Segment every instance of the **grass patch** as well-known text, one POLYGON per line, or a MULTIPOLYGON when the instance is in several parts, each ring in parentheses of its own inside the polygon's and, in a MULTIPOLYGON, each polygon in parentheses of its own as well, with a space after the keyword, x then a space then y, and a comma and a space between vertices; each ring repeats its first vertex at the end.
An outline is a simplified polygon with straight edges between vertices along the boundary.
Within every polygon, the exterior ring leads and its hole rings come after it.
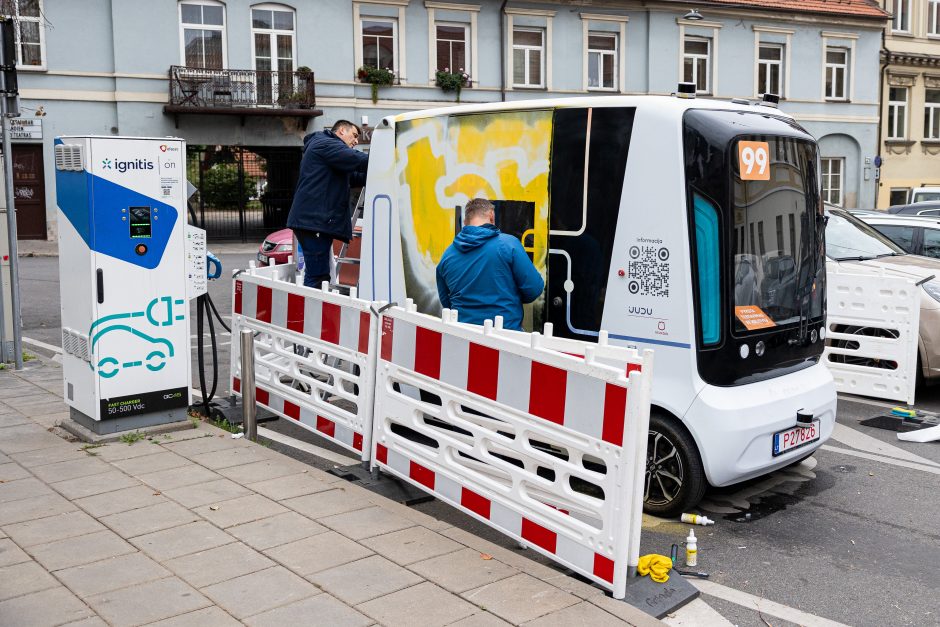
POLYGON ((146 439, 146 436, 138 431, 122 434, 119 439, 122 442, 131 445, 139 441, 146 439))
POLYGON ((24 362, 35 360, 37 356, 26 351, 22 351, 22 358, 24 362))
POLYGON ((241 425, 232 424, 224 418, 219 419, 213 419, 211 422, 213 425, 230 433, 240 433, 242 430, 241 425))

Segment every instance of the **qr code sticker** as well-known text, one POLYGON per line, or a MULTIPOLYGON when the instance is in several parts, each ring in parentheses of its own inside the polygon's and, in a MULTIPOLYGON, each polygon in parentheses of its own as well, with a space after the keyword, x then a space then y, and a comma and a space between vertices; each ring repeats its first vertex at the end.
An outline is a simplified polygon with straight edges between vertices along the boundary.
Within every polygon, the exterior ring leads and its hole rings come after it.
POLYGON ((669 281, 670 269, 668 248, 651 246, 632 246, 629 251, 630 259, 628 263, 628 288, 631 294, 658 297, 669 297, 669 281))

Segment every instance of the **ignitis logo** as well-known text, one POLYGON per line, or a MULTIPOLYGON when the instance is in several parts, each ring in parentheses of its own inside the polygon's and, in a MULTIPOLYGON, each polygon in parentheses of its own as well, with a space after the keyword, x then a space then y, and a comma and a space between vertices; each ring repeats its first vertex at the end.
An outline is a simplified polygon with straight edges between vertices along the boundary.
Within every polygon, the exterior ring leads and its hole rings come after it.
POLYGON ((146 159, 137 159, 124 161, 120 160, 102 159, 102 169, 113 169, 123 173, 132 170, 151 170, 155 169, 154 162, 146 159))

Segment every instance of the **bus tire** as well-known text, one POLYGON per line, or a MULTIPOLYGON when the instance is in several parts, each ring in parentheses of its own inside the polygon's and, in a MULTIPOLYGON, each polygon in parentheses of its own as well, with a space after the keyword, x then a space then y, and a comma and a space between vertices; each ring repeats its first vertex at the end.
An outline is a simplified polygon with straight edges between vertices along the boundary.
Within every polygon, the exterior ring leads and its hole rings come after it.
POLYGON ((650 421, 646 471, 644 482, 644 512, 663 517, 675 517, 694 508, 702 499, 708 484, 699 452, 690 434, 676 419, 662 414, 654 410, 651 414, 650 421))

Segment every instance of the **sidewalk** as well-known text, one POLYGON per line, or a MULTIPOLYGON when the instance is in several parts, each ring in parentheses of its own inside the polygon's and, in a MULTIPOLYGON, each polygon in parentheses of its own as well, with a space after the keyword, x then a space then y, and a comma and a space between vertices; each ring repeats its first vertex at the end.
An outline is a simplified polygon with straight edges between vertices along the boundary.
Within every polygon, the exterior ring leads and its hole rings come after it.
POLYGON ((61 398, 61 370, 50 362, 20 372, 0 371, 0 625, 275 625, 312 624, 336 626, 397 625, 656 625, 660 622, 574 578, 266 448, 207 425, 132 443, 115 443, 93 448, 63 439, 54 425, 69 416, 61 398))

